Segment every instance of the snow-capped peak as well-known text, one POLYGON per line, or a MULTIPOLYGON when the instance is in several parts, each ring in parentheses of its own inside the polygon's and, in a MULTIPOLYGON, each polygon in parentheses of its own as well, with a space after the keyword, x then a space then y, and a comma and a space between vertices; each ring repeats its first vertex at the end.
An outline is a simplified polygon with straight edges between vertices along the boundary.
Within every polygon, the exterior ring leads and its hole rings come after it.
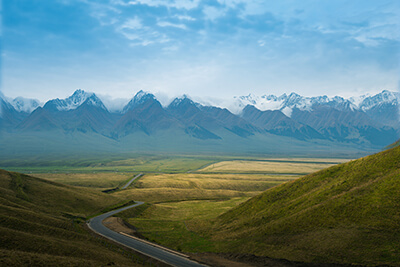
POLYGON ((356 110, 361 109, 365 111, 379 104, 386 103, 397 105, 400 98, 400 93, 385 90, 374 96, 365 95, 357 97, 352 97, 348 99, 339 96, 329 97, 327 96, 305 97, 295 93, 288 95, 284 94, 278 97, 274 95, 264 95, 260 97, 252 94, 245 96, 234 97, 235 105, 233 109, 238 110, 242 110, 245 106, 250 105, 254 106, 258 109, 263 111, 268 110, 285 110, 289 115, 294 108, 305 111, 312 111, 316 106, 320 106, 322 105, 331 107, 340 110, 356 110))
POLYGON ((10 104, 19 112, 23 112, 30 113, 41 105, 41 104, 38 100, 34 99, 30 99, 21 97, 18 97, 10 101, 10 104))
POLYGON ((169 107, 175 107, 180 105, 181 103, 186 102, 193 104, 195 104, 185 93, 182 97, 178 97, 173 100, 169 105, 169 107))
POLYGON ((363 110, 364 111, 366 111, 378 105, 385 104, 399 105, 400 95, 400 93, 396 92, 391 92, 387 90, 383 90, 382 92, 376 95, 372 96, 365 97, 361 102, 359 106, 359 108, 363 110))
POLYGON ((85 92, 84 90, 78 89, 69 97, 65 99, 58 99, 50 100, 50 101, 46 103, 45 107, 49 107, 49 106, 58 110, 59 111, 64 111, 73 110, 77 108, 86 102, 86 103, 90 105, 99 107, 106 110, 106 108, 100 99, 93 93, 85 92))
POLYGON ((276 110, 281 108, 283 103, 287 98, 287 95, 285 94, 279 97, 272 95, 264 95, 260 97, 253 94, 248 94, 250 95, 244 96, 234 97, 236 106, 235 110, 241 110, 248 105, 251 105, 256 107, 257 109, 262 110, 276 110))
POLYGON ((145 92, 142 90, 140 90, 123 109, 122 112, 124 113, 130 110, 143 103, 149 99, 155 99, 155 97, 153 94, 145 92))

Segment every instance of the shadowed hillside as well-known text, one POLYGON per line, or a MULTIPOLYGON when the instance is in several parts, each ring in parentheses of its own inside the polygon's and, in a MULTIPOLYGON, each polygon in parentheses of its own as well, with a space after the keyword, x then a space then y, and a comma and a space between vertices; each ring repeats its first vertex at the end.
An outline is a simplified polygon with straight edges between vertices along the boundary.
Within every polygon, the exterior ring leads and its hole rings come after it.
POLYGON ((379 264, 398 265, 400 261, 400 230, 400 147, 396 147, 390 150, 326 169, 309 175, 295 181, 286 183, 269 190, 222 215, 216 220, 210 233, 215 240, 227 240, 225 249, 242 253, 252 253, 259 255, 305 262, 328 262, 375 265, 379 264))
POLYGON ((130 259, 117 252, 110 249, 110 245, 88 233, 83 227, 86 216, 101 212, 104 207, 117 204, 121 201, 117 198, 90 190, 55 183, 17 173, 11 173, 0 169, 0 234, 1 238, 0 247, 0 266, 103 266, 108 265, 131 266, 135 263, 130 259))

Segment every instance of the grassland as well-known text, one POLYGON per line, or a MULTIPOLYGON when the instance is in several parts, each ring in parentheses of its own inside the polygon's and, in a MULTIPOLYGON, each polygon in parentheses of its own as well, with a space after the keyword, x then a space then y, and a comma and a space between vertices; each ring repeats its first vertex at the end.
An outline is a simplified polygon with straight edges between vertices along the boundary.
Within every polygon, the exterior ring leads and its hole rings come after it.
POLYGON ((209 236, 218 244, 223 244, 216 250, 225 250, 266 256, 306 262, 331 262, 351 264, 399 266, 400 260, 400 246, 398 241, 400 237, 400 146, 390 150, 345 164, 332 167, 271 189, 255 197, 218 217, 209 228, 203 228, 203 236, 209 236))
POLYGON ((321 169, 329 167, 342 162, 345 160, 327 159, 322 160, 310 159, 273 159, 275 160, 270 160, 248 161, 244 160, 224 161, 212 164, 208 166, 197 171, 197 172, 208 173, 255 173, 288 174, 295 174, 302 175, 317 171, 321 169))
POLYGON ((90 187, 90 188, 102 190, 110 188, 114 188, 120 186, 124 184, 131 178, 136 174, 134 173, 112 172, 101 172, 99 173, 95 172, 93 173, 85 172, 83 173, 41 173, 33 174, 37 177, 41 178, 55 182, 65 184, 82 187, 90 187))
POLYGON ((187 201, 164 203, 147 205, 146 209, 140 208, 133 210, 127 211, 119 215, 136 227, 138 231, 148 239, 179 251, 192 252, 215 252, 215 242, 209 238, 206 238, 199 234, 194 226, 198 227, 200 223, 207 224, 209 220, 214 218, 246 200, 248 197, 236 197, 228 200, 221 201, 215 200, 187 201))
MULTIPOLYGON (((146 206, 127 211, 119 215, 139 229, 140 233, 148 239, 184 252, 234 252, 246 253, 245 247, 235 251, 235 242, 216 228, 222 215, 267 190, 283 184, 290 184, 304 174, 312 172, 334 165, 343 160, 337 159, 278 159, 250 158, 246 159, 209 157, 186 157, 146 156, 123 159, 114 158, 102 161, 89 160, 80 163, 76 162, 67 166, 62 166, 58 163, 51 166, 37 165, 31 168, 17 166, 13 168, 25 168, 25 172, 35 172, 49 184, 62 183, 66 189, 71 190, 71 194, 55 195, 58 191, 46 194, 54 189, 43 189, 46 193, 40 201, 39 190, 28 193, 26 189, 13 191, 22 199, 27 195, 27 201, 38 198, 39 206, 54 205, 46 198, 54 198, 54 203, 60 203, 51 210, 63 218, 69 216, 85 218, 101 211, 106 207, 115 206, 130 200, 138 200, 147 202, 146 206), (100 190, 119 186, 139 172, 146 173, 127 189, 108 194, 100 194, 100 190), (98 202, 98 206, 91 206, 91 201, 98 202), (76 209, 81 205, 86 208, 76 209), (73 195, 81 196, 75 199, 73 195), (87 196, 91 200, 87 203, 87 196), (78 188, 69 185, 80 186, 78 188)), ((247 247, 249 253, 252 247, 247 247)), ((53 256, 61 254, 52 253, 53 256)))
POLYGON ((144 201, 151 203, 158 203, 175 201, 198 200, 229 199, 235 197, 250 197, 258 194, 267 189, 287 181, 297 178, 297 176, 249 175, 225 174, 207 174, 185 173, 179 174, 147 174, 134 183, 133 188, 115 193, 115 195, 125 199, 134 199, 144 201))
POLYGON ((163 172, 174 173, 185 172, 203 167, 203 166, 228 158, 226 157, 192 156, 190 155, 185 156, 175 155, 142 155, 129 155, 125 157, 117 156, 104 156, 104 158, 64 158, 51 160, 46 158, 44 159, 38 158, 24 159, 2 159, 0 162, 0 167, 8 170, 13 171, 31 174, 42 173, 73 173, 128 172, 163 172))
POLYGON ((123 204, 125 201, 113 196, 104 194, 88 189, 59 184, 17 173, 10 173, 0 169, 0 234, 1 238, 0 247, 0 266, 103 266, 107 265, 130 266, 142 266, 134 262, 140 260, 137 256, 114 245, 90 234, 85 228, 84 222, 86 217, 103 211, 107 206, 123 204))
POLYGON ((272 162, 260 161, 240 161, 241 165, 236 165, 237 161, 222 162, 230 166, 219 173, 213 171, 209 172, 211 165, 190 173, 167 174, 163 173, 147 173, 128 190, 116 192, 116 196, 126 199, 135 199, 145 201, 149 204, 145 207, 139 207, 135 210, 131 210, 119 215, 136 227, 143 236, 150 240, 172 248, 186 252, 230 252, 231 248, 224 247, 225 240, 213 239, 207 230, 213 227, 211 222, 229 210, 236 207, 250 198, 260 194, 266 190, 295 180, 300 177, 297 173, 300 169, 302 172, 319 170, 327 166, 332 166, 335 160, 326 160, 302 159, 302 162, 287 159, 272 162), (288 174, 279 174, 276 170, 282 170, 288 174), (221 173, 224 171, 232 171, 237 173, 221 173), (257 172, 254 172, 254 166, 257 166, 257 172), (239 173, 239 169, 245 173, 239 173))

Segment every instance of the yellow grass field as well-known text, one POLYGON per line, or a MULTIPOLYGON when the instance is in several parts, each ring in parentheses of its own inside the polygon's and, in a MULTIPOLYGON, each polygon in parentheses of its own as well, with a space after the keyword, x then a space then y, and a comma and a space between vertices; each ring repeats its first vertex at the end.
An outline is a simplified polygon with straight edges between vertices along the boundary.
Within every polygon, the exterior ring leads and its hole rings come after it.
POLYGON ((313 159, 299 159, 295 160, 281 159, 283 161, 278 160, 274 161, 247 161, 243 160, 225 161, 219 162, 208 166, 204 168, 197 171, 197 172, 212 173, 270 173, 293 174, 306 174, 320 170, 337 164, 338 160, 328 159, 317 160, 313 159))
POLYGON ((137 181, 135 183, 131 189, 126 190, 115 193, 121 197, 155 203, 155 202, 191 200, 196 199, 214 199, 249 196, 253 196, 259 193, 284 182, 295 179, 299 176, 291 175, 263 175, 257 174, 253 175, 245 174, 213 174, 191 173, 182 173, 178 174, 146 174, 137 181))
POLYGON ((139 200, 152 204, 143 212, 131 211, 121 215, 125 219, 134 226, 138 228, 139 232, 148 239, 169 247, 186 252, 211 252, 221 245, 210 237, 202 230, 210 228, 209 222, 230 209, 268 189, 283 183, 292 181, 300 177, 304 174, 314 172, 329 167, 346 160, 330 159, 271 159, 263 161, 242 160, 226 161, 213 164, 194 172, 170 174, 162 173, 147 173, 137 181, 127 190, 117 191, 114 195, 124 199, 139 200))
POLYGON ((97 188, 103 190, 107 188, 114 188, 121 185, 130 178, 135 175, 131 173, 109 172, 96 172, 94 173, 42 173, 34 174, 35 177, 41 178, 55 182, 71 185, 85 187, 97 188))

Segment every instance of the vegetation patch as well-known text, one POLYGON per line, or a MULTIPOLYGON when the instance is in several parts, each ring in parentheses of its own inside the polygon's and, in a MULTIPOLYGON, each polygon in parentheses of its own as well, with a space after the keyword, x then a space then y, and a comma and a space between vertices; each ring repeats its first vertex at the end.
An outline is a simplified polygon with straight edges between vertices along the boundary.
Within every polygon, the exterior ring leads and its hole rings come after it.
POLYGON ((134 225, 139 233, 149 240, 174 249, 179 251, 188 252, 211 252, 215 251, 215 242, 208 236, 200 234, 198 230, 209 225, 209 220, 234 207, 248 198, 233 198, 228 200, 219 201, 205 200, 176 202, 148 205, 138 212, 132 211, 132 214, 117 214, 127 220, 132 225, 134 225))
POLYGON ((397 265, 400 261, 399 246, 398 242, 400 225, 400 146, 384 152, 344 164, 335 166, 309 175, 295 181, 286 183, 266 191, 218 217, 210 228, 202 233, 211 236, 221 246, 217 250, 227 250, 239 253, 251 253, 262 256, 309 262, 334 262, 338 263, 376 265, 382 264, 397 265))
POLYGON ((24 175, 0 170, 0 266, 104 266, 108 265, 129 266, 142 266, 143 260, 137 255, 100 238, 86 230, 84 220, 87 216, 97 212, 110 204, 115 205, 122 200, 117 198, 88 189, 71 187, 24 175), (29 200, 16 194, 15 190, 22 190, 29 200))

